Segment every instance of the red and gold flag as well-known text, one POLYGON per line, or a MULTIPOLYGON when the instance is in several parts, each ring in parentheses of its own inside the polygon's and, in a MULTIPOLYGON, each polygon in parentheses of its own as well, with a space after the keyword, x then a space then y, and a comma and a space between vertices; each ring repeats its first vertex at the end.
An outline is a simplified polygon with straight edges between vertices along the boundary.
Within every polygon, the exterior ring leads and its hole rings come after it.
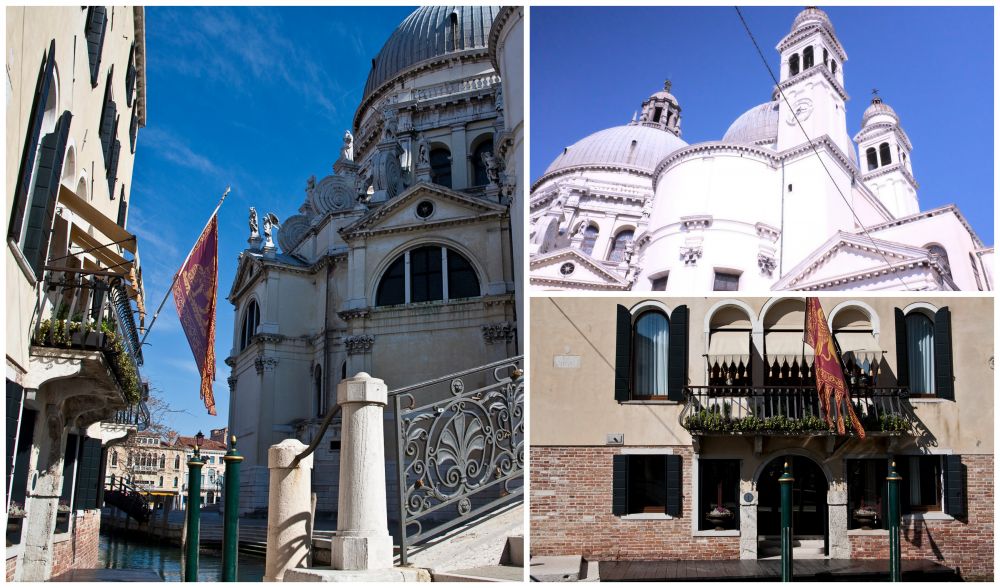
POLYGON ((216 415, 213 387, 215 376, 215 353, 214 348, 218 274, 217 269, 218 236, 217 215, 213 215, 178 274, 172 290, 178 316, 195 358, 201 378, 200 394, 210 415, 216 415))
POLYGON ((832 427, 831 408, 836 407, 837 413, 837 432, 841 435, 845 434, 844 412, 846 412, 853 428, 861 439, 865 439, 865 431, 854 410, 840 362, 825 315, 818 298, 811 297, 806 300, 807 306, 804 337, 805 342, 813 347, 815 353, 814 370, 817 390, 821 408, 824 412, 827 424, 832 427), (833 401, 831 406, 831 396, 833 401))

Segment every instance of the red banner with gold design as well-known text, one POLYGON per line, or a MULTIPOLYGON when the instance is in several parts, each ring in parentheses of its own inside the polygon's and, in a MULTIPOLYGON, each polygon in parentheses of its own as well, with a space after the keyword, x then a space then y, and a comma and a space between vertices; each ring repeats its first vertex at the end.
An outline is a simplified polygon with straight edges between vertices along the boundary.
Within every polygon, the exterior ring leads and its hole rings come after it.
POLYGON ((217 216, 213 215, 178 274, 173 287, 173 295, 179 319, 195 358, 201 378, 200 394, 210 415, 216 415, 213 387, 215 376, 215 353, 214 348, 218 274, 217 269, 218 235, 217 216))
POLYGON ((806 299, 806 313, 804 337, 805 342, 814 348, 815 355, 814 370, 819 401, 828 425, 832 428, 831 409, 835 408, 837 412, 836 426, 838 434, 845 434, 844 412, 846 412, 852 427, 861 439, 865 439, 865 432, 861 423, 854 410, 841 365, 825 315, 818 298, 811 297, 806 299))

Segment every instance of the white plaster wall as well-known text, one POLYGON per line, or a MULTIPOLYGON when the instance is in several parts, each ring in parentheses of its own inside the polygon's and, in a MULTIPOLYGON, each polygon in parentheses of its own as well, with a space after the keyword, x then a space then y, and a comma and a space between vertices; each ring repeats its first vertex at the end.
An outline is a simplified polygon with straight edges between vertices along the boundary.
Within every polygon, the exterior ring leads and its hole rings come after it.
POLYGON ((881 229, 872 232, 873 237, 904 243, 922 248, 931 243, 942 245, 948 254, 953 278, 961 290, 976 291, 977 287, 969 255, 974 253, 978 248, 968 231, 955 214, 949 212, 907 223, 881 229))

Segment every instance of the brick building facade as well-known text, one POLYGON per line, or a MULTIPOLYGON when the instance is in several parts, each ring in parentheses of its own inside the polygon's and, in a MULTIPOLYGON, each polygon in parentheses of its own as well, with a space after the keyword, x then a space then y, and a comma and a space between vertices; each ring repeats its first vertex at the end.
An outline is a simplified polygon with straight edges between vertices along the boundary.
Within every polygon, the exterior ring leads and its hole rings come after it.
POLYGON ((532 300, 532 333, 545 333, 532 343, 531 555, 581 555, 592 560, 758 559, 778 555, 780 506, 777 478, 786 462, 794 473, 793 527, 796 558, 883 559, 888 557, 885 480, 892 462, 901 476, 903 558, 931 560, 955 569, 965 579, 993 578, 992 327, 991 299, 821 299, 866 437, 831 434, 816 407, 812 349, 802 343, 805 303, 802 298, 742 299, 553 298, 532 300), (651 312, 663 331, 648 330, 651 312))

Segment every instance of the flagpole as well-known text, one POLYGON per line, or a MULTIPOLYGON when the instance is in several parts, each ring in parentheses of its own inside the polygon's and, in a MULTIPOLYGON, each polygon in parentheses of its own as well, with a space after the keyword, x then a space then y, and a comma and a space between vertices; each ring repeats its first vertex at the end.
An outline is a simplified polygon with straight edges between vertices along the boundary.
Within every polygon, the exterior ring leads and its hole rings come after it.
MULTIPOLYGON (((165 303, 170 296, 174 285, 179 277, 179 270, 173 277, 172 281, 152 318, 150 324, 146 329, 143 338, 140 342, 140 348, 144 345, 145 341, 165 303)), ((231 190, 231 186, 227 186, 225 191, 217 205, 210 216, 203 230, 197 234, 201 235, 208 226, 212 219, 217 213, 231 190)), ((194 250, 193 246, 181 265, 182 269, 186 264, 194 250)))

